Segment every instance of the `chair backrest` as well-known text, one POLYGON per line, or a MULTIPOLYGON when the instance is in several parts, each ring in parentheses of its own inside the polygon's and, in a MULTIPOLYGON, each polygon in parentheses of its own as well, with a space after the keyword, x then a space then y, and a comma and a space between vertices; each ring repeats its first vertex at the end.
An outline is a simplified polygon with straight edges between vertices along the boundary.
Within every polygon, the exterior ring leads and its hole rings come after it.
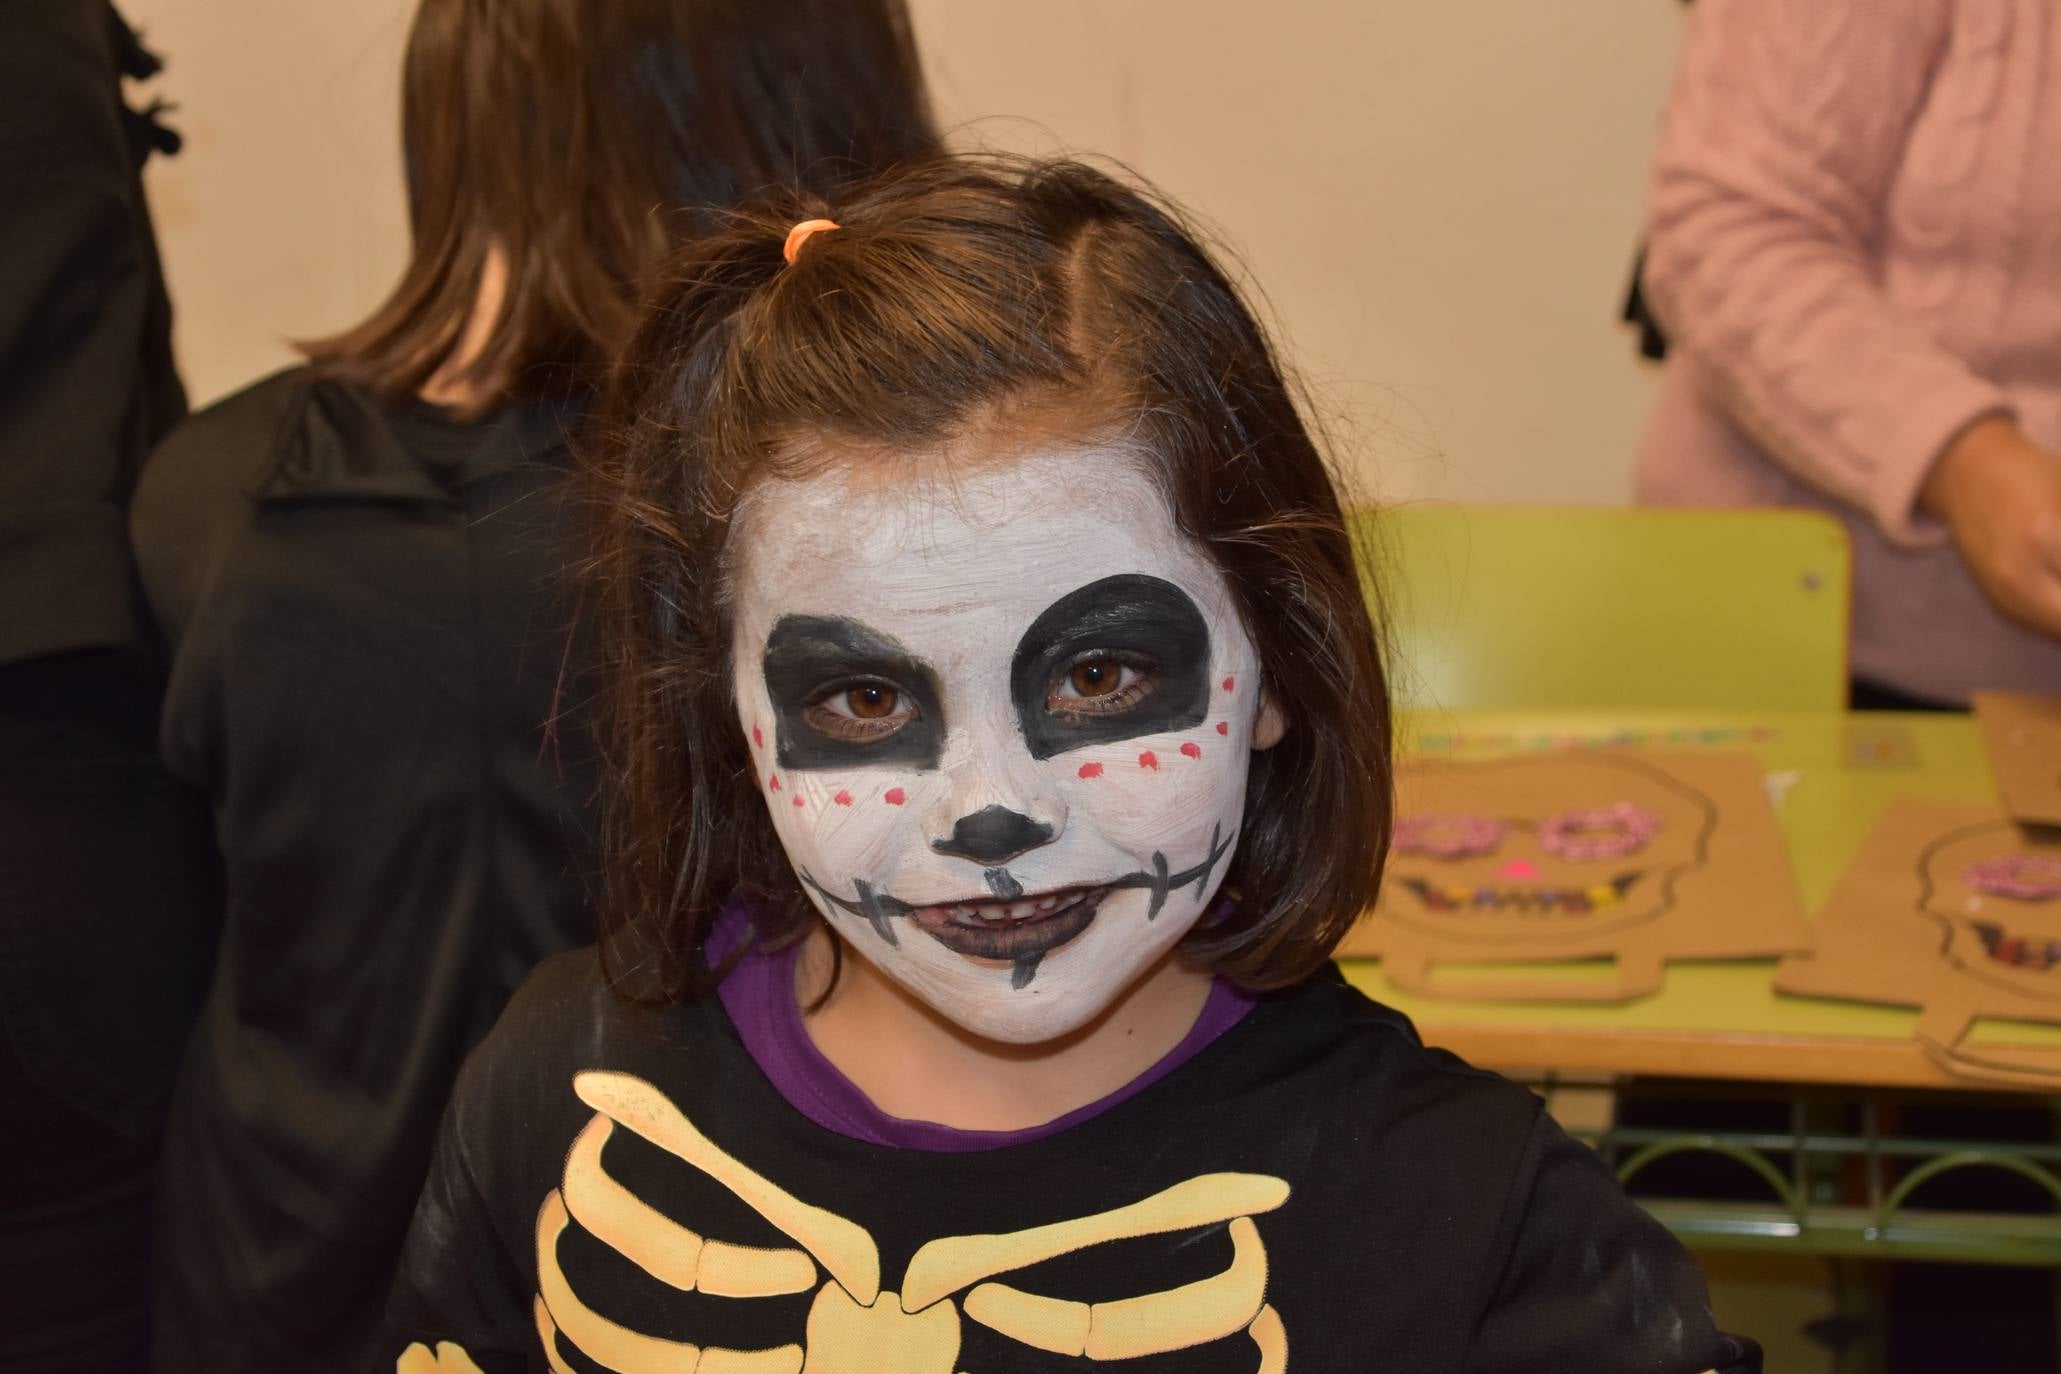
POLYGON ((1851 571, 1847 533, 1830 517, 1807 512, 1458 506, 1422 503, 1353 512, 1365 570, 1378 576, 1396 693, 1403 705, 1460 709, 1840 710, 1846 705, 1851 571))

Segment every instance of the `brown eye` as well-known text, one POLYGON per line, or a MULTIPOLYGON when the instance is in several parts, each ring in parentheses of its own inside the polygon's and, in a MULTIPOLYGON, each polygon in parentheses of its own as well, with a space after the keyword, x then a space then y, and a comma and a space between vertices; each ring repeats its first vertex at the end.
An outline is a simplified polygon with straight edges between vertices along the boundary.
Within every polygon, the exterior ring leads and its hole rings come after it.
POLYGON ((899 704, 899 693, 891 688, 875 684, 869 684, 849 689, 843 697, 848 710, 853 717, 864 720, 880 719, 894 714, 899 704))
POLYGON ((821 735, 853 743, 867 743, 894 734, 919 715, 914 699, 894 685, 878 681, 859 681, 830 691, 803 711, 803 719, 821 735))
POLYGON ((1122 666, 1114 661, 1104 659, 1085 662, 1073 668, 1069 676, 1076 697, 1091 698, 1106 696, 1117 691, 1121 685, 1122 666))
POLYGON ((1127 662, 1116 657, 1105 655, 1081 659, 1055 679, 1047 695, 1046 709, 1058 715, 1077 717, 1114 715, 1129 710, 1154 692, 1158 676, 1148 664, 1127 662))

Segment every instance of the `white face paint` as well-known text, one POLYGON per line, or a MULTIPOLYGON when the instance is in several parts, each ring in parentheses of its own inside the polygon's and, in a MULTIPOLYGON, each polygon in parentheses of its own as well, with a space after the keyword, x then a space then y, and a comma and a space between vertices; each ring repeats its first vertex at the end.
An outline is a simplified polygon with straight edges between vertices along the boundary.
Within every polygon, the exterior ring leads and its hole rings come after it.
POLYGON ((841 471, 755 489, 734 531, 736 703, 774 824, 811 900, 863 957, 957 1024, 993 1040, 1036 1044, 1089 1022, 1185 935, 1208 908, 1238 839, 1259 689, 1257 660, 1217 568, 1176 528, 1157 488, 1125 455, 1093 449, 1036 455, 932 487, 852 481, 841 471))

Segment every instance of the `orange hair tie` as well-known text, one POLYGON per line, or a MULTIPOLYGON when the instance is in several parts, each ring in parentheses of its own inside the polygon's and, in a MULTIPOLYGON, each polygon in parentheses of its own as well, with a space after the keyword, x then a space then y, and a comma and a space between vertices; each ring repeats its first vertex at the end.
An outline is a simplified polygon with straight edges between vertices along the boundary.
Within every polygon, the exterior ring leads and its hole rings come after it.
POLYGON ((800 250, 809 237, 821 231, 838 229, 842 227, 832 220, 819 218, 801 221, 794 225, 788 233, 783 248, 783 255, 789 266, 794 263, 800 250))

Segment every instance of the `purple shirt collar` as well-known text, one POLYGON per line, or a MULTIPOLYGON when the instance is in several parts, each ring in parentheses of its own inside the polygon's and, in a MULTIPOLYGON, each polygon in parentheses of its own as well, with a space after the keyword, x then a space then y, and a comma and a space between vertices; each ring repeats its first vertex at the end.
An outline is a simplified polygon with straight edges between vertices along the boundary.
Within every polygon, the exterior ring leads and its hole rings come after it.
MULTIPOLYGON (((1254 1005, 1253 998, 1219 977, 1198 1017, 1182 1040, 1157 1062, 1116 1091, 1043 1124, 1012 1131, 966 1131, 936 1123, 895 1117, 880 1110, 818 1050, 808 1035, 793 989, 798 946, 771 955, 755 950, 743 957, 719 986, 719 998, 754 1061, 788 1103, 818 1125, 851 1138, 886 1147, 937 1152, 973 1152, 1026 1143, 1057 1134, 1116 1106, 1168 1075, 1237 1023, 1254 1005)), ((713 961, 746 936, 748 916, 734 906, 720 918, 710 945, 713 961)))

